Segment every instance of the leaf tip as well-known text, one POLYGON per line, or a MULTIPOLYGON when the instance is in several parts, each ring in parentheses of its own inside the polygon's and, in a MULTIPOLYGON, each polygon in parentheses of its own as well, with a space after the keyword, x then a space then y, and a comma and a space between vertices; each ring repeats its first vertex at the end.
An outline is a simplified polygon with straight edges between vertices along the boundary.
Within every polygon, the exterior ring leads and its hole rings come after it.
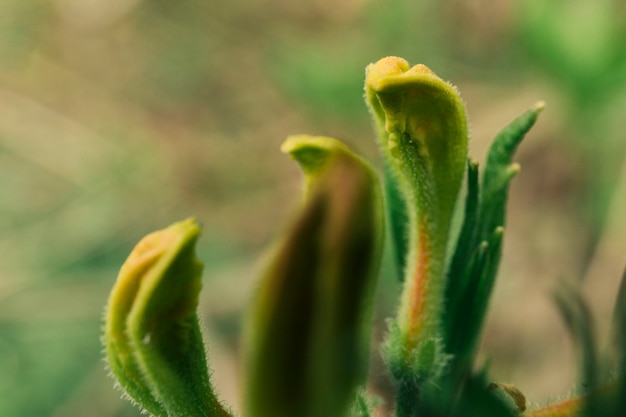
POLYGON ((537 101, 532 108, 532 109, 535 113, 539 113, 545 109, 546 105, 545 101, 541 100, 539 101, 537 101))

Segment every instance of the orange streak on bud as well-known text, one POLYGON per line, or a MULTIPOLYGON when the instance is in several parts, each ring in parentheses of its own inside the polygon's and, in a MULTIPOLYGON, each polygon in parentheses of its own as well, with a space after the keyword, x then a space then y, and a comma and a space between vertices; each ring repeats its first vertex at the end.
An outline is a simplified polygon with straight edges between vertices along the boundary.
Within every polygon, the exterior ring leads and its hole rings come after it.
POLYGON ((410 297, 412 301, 408 319, 409 337, 408 343, 409 350, 417 345, 424 326, 426 307, 426 302, 429 298, 428 289, 429 291, 431 251, 431 243, 429 237, 428 230, 422 221, 418 233, 418 240, 417 263, 413 280, 413 286, 410 297))
POLYGON ((573 398, 557 404, 550 405, 546 407, 525 413, 523 417, 575 417, 580 410, 585 397, 580 397, 576 398, 573 398))

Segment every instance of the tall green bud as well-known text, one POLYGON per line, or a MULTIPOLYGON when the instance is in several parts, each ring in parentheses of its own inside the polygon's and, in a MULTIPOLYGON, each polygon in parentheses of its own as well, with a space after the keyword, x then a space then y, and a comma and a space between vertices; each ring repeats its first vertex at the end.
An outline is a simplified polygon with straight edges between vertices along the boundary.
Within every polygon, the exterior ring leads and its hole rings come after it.
POLYGON ((364 382, 368 363, 372 304, 381 251, 383 222, 380 192, 376 176, 367 164, 334 139, 320 137, 298 136, 287 139, 282 149, 293 157, 302 167, 307 179, 307 197, 302 211, 276 247, 263 276, 247 324, 247 389, 245 405, 248 417, 343 417, 356 397, 358 385, 364 382))
POLYGON ((399 380, 427 379, 439 373, 445 362, 443 351, 441 321, 444 304, 445 265, 452 217, 464 174, 467 158, 468 132, 465 108, 456 89, 438 77, 424 65, 410 66, 405 60, 395 57, 387 57, 367 67, 365 89, 367 102, 377 127, 379 140, 390 176, 387 180, 403 198, 391 203, 405 205, 399 208, 389 207, 390 212, 406 212, 408 223, 398 228, 400 234, 393 237, 399 248, 406 246, 404 288, 395 328, 389 341, 387 354, 392 372, 399 380))

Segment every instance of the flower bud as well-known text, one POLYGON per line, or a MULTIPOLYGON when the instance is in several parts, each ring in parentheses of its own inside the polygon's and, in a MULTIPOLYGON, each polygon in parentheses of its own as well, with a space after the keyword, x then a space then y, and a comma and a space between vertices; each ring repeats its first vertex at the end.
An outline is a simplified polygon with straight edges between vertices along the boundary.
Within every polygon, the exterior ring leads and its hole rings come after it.
MULTIPOLYGON (((367 67, 365 88, 367 101, 376 124, 383 153, 392 175, 391 180, 404 197, 405 210, 409 220, 405 234, 409 235, 403 294, 397 320, 398 330, 392 332, 388 353, 392 369, 410 369, 411 377, 426 378, 442 369, 444 364, 441 322, 443 303, 445 264, 451 221, 466 166, 468 134, 465 108, 456 89, 438 77, 424 65, 417 65, 411 68, 405 60, 395 57, 387 57, 367 67)), ((404 247, 403 236, 394 236, 397 246, 404 247)), ((390 206, 389 212, 399 211, 390 206)))
POLYGON ((188 219, 146 236, 135 247, 122 267, 109 299, 106 312, 104 341, 109 367, 121 386, 131 398, 147 411, 157 417, 188 416, 226 417, 230 415, 219 402, 211 387, 202 337, 196 312, 201 284, 202 264, 196 259, 195 244, 201 230, 193 219, 188 219))
POLYGON ((249 319, 247 331, 247 384, 246 408, 248 417, 332 417, 344 415, 352 401, 356 399, 357 388, 366 375, 369 346, 371 307, 382 244, 382 212, 379 187, 375 176, 367 164, 334 139, 301 136, 289 138, 282 148, 299 162, 307 176, 308 196, 304 208, 278 245, 263 275, 249 319))

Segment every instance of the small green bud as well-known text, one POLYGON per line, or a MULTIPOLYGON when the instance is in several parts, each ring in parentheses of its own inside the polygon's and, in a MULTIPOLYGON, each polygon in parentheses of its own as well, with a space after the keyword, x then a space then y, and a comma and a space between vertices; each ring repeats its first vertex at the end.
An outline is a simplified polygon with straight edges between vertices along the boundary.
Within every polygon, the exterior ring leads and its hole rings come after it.
POLYGON ((340 417, 347 413, 366 374, 369 351, 371 308, 382 244, 382 210, 379 186, 374 173, 365 162, 350 152, 347 147, 334 139, 299 136, 289 138, 281 148, 299 162, 307 176, 308 196, 304 208, 278 245, 262 278, 247 325, 247 378, 246 408, 248 417, 340 417))
MULTIPOLYGON (((402 363, 406 366, 392 366, 392 369, 404 369, 411 365, 412 377, 427 378, 438 371, 447 359, 443 357, 433 358, 431 352, 443 352, 441 323, 443 306, 445 265, 451 221, 463 177, 467 159, 468 128, 464 105, 456 89, 438 77, 424 65, 417 65, 411 68, 405 60, 395 57, 387 57, 367 67, 365 88, 367 101, 376 124, 383 153, 397 188, 403 196, 409 222, 405 233, 409 235, 403 294, 397 320, 397 340, 390 340, 388 353, 394 355, 388 360, 402 363), (420 346, 430 348, 429 352, 419 352, 420 346), (419 358, 428 359, 423 363, 419 358)), ((394 240, 404 247, 403 236, 395 236, 394 240)), ((400 379, 407 376, 395 375, 400 379)))
POLYGON ((193 219, 188 219, 146 236, 135 247, 122 267, 109 299, 105 318, 104 341, 109 367, 121 386, 131 398, 147 411, 157 417, 193 416, 214 417, 230 417, 213 392, 209 377, 204 346, 196 312, 201 284, 202 264, 196 259, 195 244, 201 230, 193 219))
POLYGON ((510 409, 517 413, 523 413, 526 409, 527 405, 527 401, 523 393, 516 387, 510 384, 493 382, 488 385, 487 389, 495 393, 508 407, 510 409))

